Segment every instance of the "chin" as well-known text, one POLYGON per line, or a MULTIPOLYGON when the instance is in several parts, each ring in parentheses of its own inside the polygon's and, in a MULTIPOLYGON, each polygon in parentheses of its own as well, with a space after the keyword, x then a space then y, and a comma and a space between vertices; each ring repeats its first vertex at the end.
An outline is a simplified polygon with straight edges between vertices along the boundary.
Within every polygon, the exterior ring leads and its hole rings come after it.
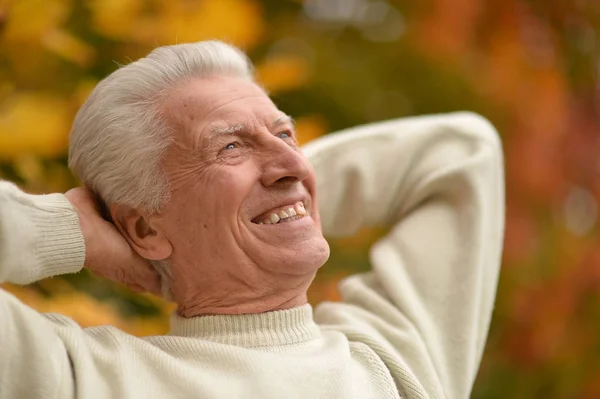
POLYGON ((315 238, 302 244, 302 250, 299 245, 292 249, 290 248, 279 253, 278 259, 274 262, 280 272, 285 274, 298 275, 315 274, 319 268, 325 264, 329 257, 330 253, 329 245, 322 236, 320 239, 315 238))

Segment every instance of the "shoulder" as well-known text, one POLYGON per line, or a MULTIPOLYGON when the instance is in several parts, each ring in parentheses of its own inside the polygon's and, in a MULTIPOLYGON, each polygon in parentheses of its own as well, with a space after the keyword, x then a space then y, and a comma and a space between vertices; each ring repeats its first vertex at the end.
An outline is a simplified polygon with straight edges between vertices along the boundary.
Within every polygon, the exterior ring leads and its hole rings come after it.
POLYGON ((121 350, 134 347, 147 345, 145 340, 134 335, 128 333, 112 325, 103 325, 83 328, 74 320, 70 317, 55 313, 42 313, 42 316, 53 325, 54 329, 68 347, 74 348, 81 346, 88 347, 92 352, 108 350, 121 350))

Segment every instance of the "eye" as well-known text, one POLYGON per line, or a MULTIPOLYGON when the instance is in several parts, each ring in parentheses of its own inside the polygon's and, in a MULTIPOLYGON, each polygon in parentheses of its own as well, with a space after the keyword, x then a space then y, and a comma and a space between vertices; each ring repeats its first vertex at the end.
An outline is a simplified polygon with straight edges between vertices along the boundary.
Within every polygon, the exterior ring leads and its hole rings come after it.
POLYGON ((229 150, 234 149, 240 146, 238 142, 233 142, 228 144, 224 147, 225 150, 229 150))
POLYGON ((284 139, 291 138, 292 136, 291 132, 287 131, 285 131, 278 134, 278 136, 279 138, 284 139))

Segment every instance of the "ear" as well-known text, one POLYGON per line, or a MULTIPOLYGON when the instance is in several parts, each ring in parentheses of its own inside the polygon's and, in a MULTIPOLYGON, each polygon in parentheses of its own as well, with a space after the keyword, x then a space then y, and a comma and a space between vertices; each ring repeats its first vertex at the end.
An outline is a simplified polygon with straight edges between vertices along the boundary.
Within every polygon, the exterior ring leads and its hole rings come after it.
POLYGON ((113 204, 110 211, 114 224, 130 245, 139 255, 148 260, 163 260, 169 258, 172 252, 172 245, 158 225, 158 217, 155 215, 148 215, 126 205, 120 204, 113 204))

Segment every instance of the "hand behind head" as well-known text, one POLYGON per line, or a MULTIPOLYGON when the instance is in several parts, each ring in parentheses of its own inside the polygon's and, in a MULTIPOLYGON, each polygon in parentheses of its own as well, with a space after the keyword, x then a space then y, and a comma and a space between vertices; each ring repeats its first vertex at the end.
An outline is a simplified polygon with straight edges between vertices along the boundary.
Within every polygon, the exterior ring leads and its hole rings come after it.
POLYGON ((160 276, 148 261, 135 252, 126 240, 112 223, 104 205, 91 190, 84 187, 77 187, 64 194, 73 206, 78 216, 86 247, 85 262, 84 266, 96 274, 122 284, 137 292, 146 291, 161 297, 161 287, 160 276))

